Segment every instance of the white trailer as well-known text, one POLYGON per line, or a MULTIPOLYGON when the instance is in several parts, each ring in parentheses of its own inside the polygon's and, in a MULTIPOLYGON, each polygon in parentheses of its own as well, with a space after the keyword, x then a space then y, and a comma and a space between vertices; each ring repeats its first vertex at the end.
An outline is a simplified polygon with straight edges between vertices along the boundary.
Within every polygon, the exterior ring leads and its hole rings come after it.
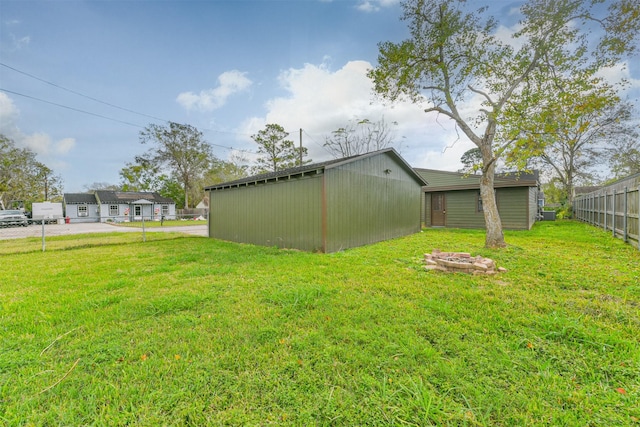
POLYGON ((60 219, 64 218, 63 213, 62 203, 50 202, 41 202, 37 203, 32 203, 32 220, 44 220, 48 222, 59 222, 60 219))

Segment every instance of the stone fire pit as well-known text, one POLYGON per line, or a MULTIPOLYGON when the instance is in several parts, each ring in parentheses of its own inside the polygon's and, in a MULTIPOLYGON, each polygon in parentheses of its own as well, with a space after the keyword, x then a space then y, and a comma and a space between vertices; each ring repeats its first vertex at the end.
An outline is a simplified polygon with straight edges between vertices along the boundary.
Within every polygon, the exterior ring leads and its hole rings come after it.
POLYGON ((425 254, 425 270, 436 270, 448 272, 459 272, 471 274, 481 274, 492 275, 501 272, 508 271, 502 267, 497 268, 495 262, 491 259, 480 256, 472 257, 469 253, 461 252, 442 252, 438 249, 434 249, 431 254, 425 254))

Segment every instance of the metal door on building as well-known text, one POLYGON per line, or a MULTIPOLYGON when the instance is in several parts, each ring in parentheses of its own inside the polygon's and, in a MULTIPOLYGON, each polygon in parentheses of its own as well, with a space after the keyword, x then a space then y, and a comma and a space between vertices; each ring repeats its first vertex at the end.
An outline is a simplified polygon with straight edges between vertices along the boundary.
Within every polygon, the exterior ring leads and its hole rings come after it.
POLYGON ((446 221, 445 216, 446 212, 445 193, 431 193, 431 226, 446 226, 446 221))

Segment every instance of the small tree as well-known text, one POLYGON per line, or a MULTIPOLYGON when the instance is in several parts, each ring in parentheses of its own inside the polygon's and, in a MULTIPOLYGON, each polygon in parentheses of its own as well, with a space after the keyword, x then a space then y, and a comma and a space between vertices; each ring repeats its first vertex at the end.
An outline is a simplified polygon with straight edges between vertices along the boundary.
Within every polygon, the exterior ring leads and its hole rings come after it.
POLYGON ((156 146, 144 155, 135 159, 137 163, 147 163, 160 169, 167 168, 170 176, 175 176, 182 186, 184 198, 184 207, 189 208, 189 194, 194 191, 199 193, 203 192, 197 186, 201 181, 203 175, 208 168, 213 156, 211 146, 205 141, 201 132, 189 125, 169 122, 168 126, 163 126, 151 124, 140 132, 140 140, 142 144, 151 143, 156 146))
POLYGON ((480 149, 476 147, 471 149, 467 151, 461 156, 460 160, 464 167, 459 171, 461 172, 471 174, 476 174, 481 170, 482 164, 482 155, 480 149))
POLYGON ((207 185, 211 185, 235 180, 246 177, 248 174, 248 166, 244 164, 246 160, 242 157, 237 155, 232 155, 230 160, 226 161, 219 159, 214 160, 206 174, 204 180, 207 185))
POLYGON ((302 153, 300 147, 296 147, 293 141, 285 138, 290 134, 285 131, 283 127, 277 124, 267 124, 265 128, 250 137, 259 145, 258 154, 257 165, 255 169, 256 173, 269 172, 273 172, 298 166, 311 162, 303 158, 307 156, 307 149, 302 146, 302 153))
POLYGON ((353 156, 379 150, 393 146, 394 140, 388 125, 383 118, 377 122, 372 122, 367 119, 351 121, 344 127, 339 128, 332 132, 332 136, 325 138, 324 146, 334 158, 340 158, 353 156))

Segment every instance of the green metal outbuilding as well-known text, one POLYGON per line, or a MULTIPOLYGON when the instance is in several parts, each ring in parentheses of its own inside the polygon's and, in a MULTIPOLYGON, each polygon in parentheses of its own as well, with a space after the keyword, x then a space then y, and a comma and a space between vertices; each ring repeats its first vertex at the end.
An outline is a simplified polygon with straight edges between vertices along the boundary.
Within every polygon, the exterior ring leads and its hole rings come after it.
POLYGON ((381 241, 419 232, 421 227, 421 189, 428 184, 394 149, 390 148, 353 157, 338 159, 250 177, 206 187, 210 197, 209 236, 217 239, 261 245, 328 253, 381 241))
MULTIPOLYGON (((471 175, 462 173, 427 169, 415 169, 430 185, 424 188, 422 218, 426 227, 474 228, 485 228, 484 214, 480 194, 480 175, 471 175)), ((502 224, 505 229, 524 230, 530 229, 540 217, 541 208, 538 201, 540 195, 538 171, 531 173, 520 173, 516 172, 496 174, 494 180, 495 195, 502 224)))

